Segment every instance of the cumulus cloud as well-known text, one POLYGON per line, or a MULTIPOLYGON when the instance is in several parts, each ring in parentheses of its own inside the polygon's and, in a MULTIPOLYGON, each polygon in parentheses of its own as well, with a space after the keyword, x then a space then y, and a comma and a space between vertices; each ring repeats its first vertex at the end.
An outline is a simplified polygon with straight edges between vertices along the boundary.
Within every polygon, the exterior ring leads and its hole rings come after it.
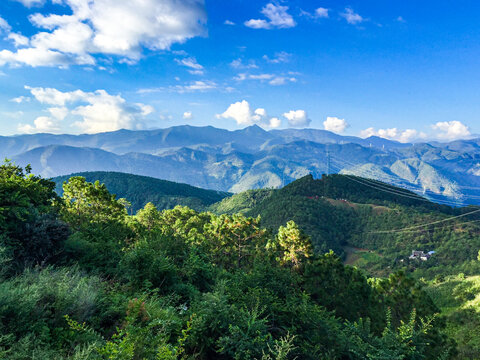
POLYGON ((257 124, 265 128, 277 128, 281 126, 281 120, 276 117, 269 117, 265 109, 259 108, 253 111, 249 103, 245 100, 234 103, 229 106, 225 112, 221 114, 217 114, 217 118, 222 119, 232 119, 236 121, 238 125, 247 126, 257 124))
POLYGON ((7 37, 7 39, 12 41, 16 47, 28 46, 30 42, 29 38, 26 37, 21 34, 15 33, 9 33, 7 37))
POLYGON ((290 111, 283 114, 283 115, 288 121, 289 126, 292 127, 308 127, 311 121, 308 117, 306 111, 304 110, 292 110, 290 111))
MULTIPOLYGON (((96 61, 94 55, 99 54, 120 56, 122 62, 134 63, 140 59, 143 48, 154 50, 168 50, 173 43, 182 43, 190 38, 205 34, 206 17, 203 0, 134 0, 128 1, 106 0, 55 0, 55 2, 70 7, 73 15, 43 14, 37 13, 29 17, 30 22, 41 30, 29 39, 20 34, 11 37, 17 46, 31 46, 14 51, 6 50, 0 51, 0 65, 9 64, 16 66, 26 65, 33 66, 66 66, 74 64, 85 65, 94 65, 96 61)), ((21 0, 26 4, 34 4, 35 1, 21 0)))
POLYGON ((104 90, 98 90, 94 92, 86 92, 79 90, 68 92, 63 92, 53 88, 30 87, 26 87, 35 99, 42 104, 51 105, 46 109, 50 114, 50 116, 42 116, 36 119, 33 125, 25 124, 20 125, 19 130, 26 133, 39 132, 56 132, 59 128, 59 123, 69 115, 79 118, 74 124, 80 131, 88 133, 93 133, 118 130, 123 128, 128 129, 138 129, 143 127, 143 122, 146 116, 152 113, 155 110, 150 106, 138 103, 129 103, 119 95, 110 95, 104 90))
POLYGON ((428 136, 424 133, 413 129, 400 130, 396 128, 382 129, 377 130, 372 127, 360 131, 360 137, 367 138, 372 136, 376 136, 387 139, 392 140, 398 141, 403 143, 407 143, 415 140, 422 139, 426 138, 428 136))
POLYGON ((296 23, 292 16, 287 12, 289 7, 285 6, 277 5, 270 3, 263 8, 262 7, 261 13, 268 19, 251 19, 245 22, 244 25, 251 28, 256 29, 288 28, 295 27, 296 23))
POLYGON ((343 119, 341 119, 337 117, 327 117, 323 124, 325 130, 330 131, 337 133, 343 133, 349 126, 349 124, 343 119))
POLYGON ((229 20, 225 20, 224 22, 224 26, 225 25, 233 26, 236 25, 234 22, 229 20))
POLYGON ((365 20, 363 17, 356 13, 354 11, 352 8, 347 7, 344 12, 340 14, 349 24, 356 25, 365 21, 365 20))
POLYGON ((186 112, 184 112, 183 117, 183 119, 188 120, 192 119, 193 117, 193 116, 192 112, 188 111, 186 112))
POLYGON ((49 117, 45 116, 35 118, 33 126, 29 124, 20 124, 18 127, 18 131, 29 134, 38 133, 57 133, 60 129, 57 122, 53 119, 49 117))
POLYGON ((430 127, 434 130, 436 138, 443 140, 453 140, 471 137, 471 133, 469 127, 459 121, 450 121, 448 122, 438 122, 430 127))

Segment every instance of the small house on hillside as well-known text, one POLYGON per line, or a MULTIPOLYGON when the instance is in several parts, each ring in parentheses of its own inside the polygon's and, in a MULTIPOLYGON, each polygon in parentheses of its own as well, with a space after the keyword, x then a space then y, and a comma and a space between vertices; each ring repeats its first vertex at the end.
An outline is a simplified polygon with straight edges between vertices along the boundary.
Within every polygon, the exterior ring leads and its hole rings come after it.
POLYGON ((411 256, 410 254, 409 259, 418 259, 424 261, 426 261, 436 252, 432 251, 426 253, 423 251, 419 251, 413 250, 411 256))

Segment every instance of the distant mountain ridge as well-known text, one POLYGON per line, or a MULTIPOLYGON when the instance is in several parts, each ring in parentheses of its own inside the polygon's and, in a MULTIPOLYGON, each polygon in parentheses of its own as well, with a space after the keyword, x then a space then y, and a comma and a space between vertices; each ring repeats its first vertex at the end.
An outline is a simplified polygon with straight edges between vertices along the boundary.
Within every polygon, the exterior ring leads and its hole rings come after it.
POLYGON ((88 135, 61 135, 43 134, 0 137, 0 155, 14 160, 21 165, 31 164, 35 172, 47 177, 51 177, 85 171, 116 171, 148 176, 220 191, 239 192, 249 189, 281 187, 309 173, 318 178, 325 173, 336 173, 351 174, 379 180, 414 191, 436 201, 456 205, 480 202, 480 139, 460 140, 447 143, 428 143, 406 144, 377 137, 364 139, 351 136, 342 136, 328 131, 315 129, 290 129, 266 131, 255 125, 240 130, 230 131, 209 126, 197 127, 184 125, 165 129, 136 131, 126 130, 88 135))

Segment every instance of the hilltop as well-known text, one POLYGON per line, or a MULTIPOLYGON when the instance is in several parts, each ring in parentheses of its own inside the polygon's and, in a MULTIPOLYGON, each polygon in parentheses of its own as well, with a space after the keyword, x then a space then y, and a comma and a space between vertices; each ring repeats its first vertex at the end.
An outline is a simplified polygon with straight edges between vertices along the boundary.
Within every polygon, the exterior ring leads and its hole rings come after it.
POLYGON ((93 182, 98 181, 106 185, 110 192, 114 194, 119 198, 126 198, 131 204, 130 212, 135 213, 149 202, 153 203, 159 210, 170 209, 178 205, 187 206, 198 211, 202 211, 210 205, 217 202, 230 195, 229 193, 203 189, 184 184, 152 178, 144 176, 115 172, 85 172, 75 173, 70 175, 57 177, 52 179, 56 185, 56 191, 60 196, 62 193, 62 184, 71 177, 76 176, 85 177, 88 182, 93 182))

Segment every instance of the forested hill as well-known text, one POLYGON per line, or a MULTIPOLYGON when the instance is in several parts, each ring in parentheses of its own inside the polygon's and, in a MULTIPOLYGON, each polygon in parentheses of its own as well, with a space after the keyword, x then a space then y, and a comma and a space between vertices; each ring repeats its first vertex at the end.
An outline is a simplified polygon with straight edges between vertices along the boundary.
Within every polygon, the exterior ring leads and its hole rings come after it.
POLYGON ((158 209, 170 209, 178 205, 187 206, 198 211, 202 211, 208 206, 221 200, 230 195, 229 193, 203 189, 184 184, 143 176, 117 172, 106 172, 99 171, 95 172, 84 172, 63 176, 56 177, 52 179, 56 184, 56 192, 62 196, 62 186, 65 181, 74 176, 80 176, 85 177, 88 182, 93 182, 98 181, 106 185, 110 192, 117 195, 117 198, 126 198, 131 204, 129 211, 135 213, 149 202, 153 203, 158 209))
POLYGON ((432 210, 438 210, 446 212, 451 212, 450 206, 443 206, 432 202, 411 191, 371 179, 364 178, 351 175, 347 175, 331 174, 333 175, 324 176, 320 179, 314 179, 312 175, 308 175, 297 180, 284 187, 279 194, 279 196, 292 196, 319 197, 338 199, 347 199, 352 202, 382 205, 396 204, 406 206, 410 206, 421 207, 432 210))
POLYGON ((371 272, 383 271, 388 268, 405 268, 429 275, 459 271, 472 273, 471 262, 475 262, 480 248, 480 212, 477 207, 456 208, 431 202, 411 192, 379 182, 354 176, 334 175, 325 176, 321 179, 315 179, 309 175, 295 181, 281 189, 273 190, 249 191, 235 195, 211 206, 210 210, 219 213, 230 213, 241 212, 249 216, 261 216, 262 225, 273 230, 290 220, 294 221, 312 238, 312 242, 317 252, 322 253, 332 249, 338 254, 371 272), (411 262, 399 262, 408 258, 413 250, 436 251, 436 256, 426 263, 411 262), (350 253, 352 249, 362 249, 359 253, 352 257, 350 253))

